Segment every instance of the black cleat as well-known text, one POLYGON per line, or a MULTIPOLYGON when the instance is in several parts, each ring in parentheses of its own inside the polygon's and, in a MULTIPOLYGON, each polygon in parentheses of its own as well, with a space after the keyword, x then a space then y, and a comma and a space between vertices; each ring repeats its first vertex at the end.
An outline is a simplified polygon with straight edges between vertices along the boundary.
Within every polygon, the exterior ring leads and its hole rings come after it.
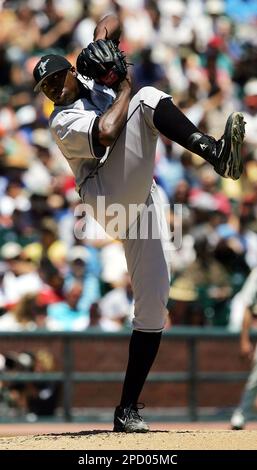
POLYGON ((197 132, 191 135, 189 139, 187 148, 192 151, 201 156, 207 161, 212 164, 216 172, 220 175, 226 178, 230 178, 236 181, 241 176, 243 169, 243 164, 241 152, 241 146, 243 142, 245 133, 245 124, 243 114, 239 112, 233 112, 228 118, 226 124, 224 133, 221 138, 217 140, 208 135, 197 132))
POLYGON ((240 178, 243 170, 243 164, 241 152, 241 146, 243 142, 245 133, 245 123, 243 114, 239 112, 235 112, 231 114, 227 120, 223 136, 216 142, 216 157, 214 165, 214 168, 217 173, 226 178, 230 178, 236 180, 240 178))
POLYGON ((134 433, 141 433, 148 432, 149 428, 142 418, 138 412, 138 407, 132 406, 125 408, 119 406, 115 408, 114 421, 114 425, 113 432, 134 433))

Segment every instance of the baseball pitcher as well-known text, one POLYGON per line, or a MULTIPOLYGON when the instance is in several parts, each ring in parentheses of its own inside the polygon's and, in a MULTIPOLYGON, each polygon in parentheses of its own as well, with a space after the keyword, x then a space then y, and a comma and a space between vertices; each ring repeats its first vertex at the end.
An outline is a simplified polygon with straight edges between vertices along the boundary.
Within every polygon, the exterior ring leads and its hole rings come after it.
MULTIPOLYGON (((137 213, 133 217, 125 217, 121 231, 135 302, 133 331, 130 342, 128 363, 120 402, 114 413, 114 432, 146 432, 149 428, 138 412, 138 399, 150 369, 157 354, 166 317, 166 304, 168 299, 170 264, 171 258, 165 236, 166 224, 159 197, 153 177, 156 144, 159 133, 197 154, 210 163, 221 176, 237 180, 242 172, 241 146, 244 136, 244 122, 242 114, 235 112, 229 116, 222 137, 218 140, 199 131, 173 103, 171 96, 153 87, 143 87, 131 100, 131 81, 127 71, 128 65, 123 53, 118 47, 121 27, 116 16, 110 15, 99 22, 94 33, 94 41, 78 55, 76 68, 64 57, 52 54, 42 57, 34 68, 35 90, 43 92, 55 105, 50 121, 50 129, 57 144, 73 171, 82 200, 93 208, 96 215, 98 198, 105 196, 105 206, 121 204, 127 216, 132 205, 140 206, 139 217, 137 213), (158 237, 153 235, 153 226, 160 228, 158 237)), ((109 217, 98 220, 108 232, 109 217)))

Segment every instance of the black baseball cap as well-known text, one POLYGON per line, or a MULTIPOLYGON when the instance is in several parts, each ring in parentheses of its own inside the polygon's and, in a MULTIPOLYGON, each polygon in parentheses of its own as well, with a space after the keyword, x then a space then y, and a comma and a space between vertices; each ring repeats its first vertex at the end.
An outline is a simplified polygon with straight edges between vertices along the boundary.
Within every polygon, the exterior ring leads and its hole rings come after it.
POLYGON ((71 69, 72 65, 65 57, 55 54, 50 54, 42 57, 38 62, 34 68, 33 71, 34 78, 36 82, 36 86, 34 87, 34 91, 39 91, 42 83, 47 77, 56 72, 67 69, 71 69))

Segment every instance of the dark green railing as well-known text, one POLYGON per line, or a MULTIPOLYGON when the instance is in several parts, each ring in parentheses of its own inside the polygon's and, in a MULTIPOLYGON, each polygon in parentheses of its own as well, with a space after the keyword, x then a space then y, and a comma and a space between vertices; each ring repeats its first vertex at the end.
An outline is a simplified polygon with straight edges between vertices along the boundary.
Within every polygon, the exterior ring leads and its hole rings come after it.
MULTIPOLYGON (((111 382, 121 382, 124 378, 124 373, 118 372, 77 372, 73 370, 74 359, 73 348, 73 341, 77 339, 92 340, 97 340, 102 339, 119 341, 130 338, 130 331, 125 331, 112 333, 99 331, 98 329, 91 329, 90 331, 80 332, 54 332, 44 331, 22 332, 17 333, 9 332, 0 332, 0 340, 5 339, 15 340, 20 339, 57 339, 62 341, 63 347, 63 372, 44 373, 24 372, 6 372, 0 373, 0 380, 5 381, 25 382, 48 381, 58 381, 63 383, 63 403, 64 417, 65 421, 72 421, 72 391, 74 383, 111 382)), ((198 372, 198 355, 197 346, 199 342, 211 340, 226 341, 238 341, 238 334, 219 327, 197 328, 199 327, 175 327, 170 330, 165 332, 163 336, 163 341, 180 341, 182 340, 187 342, 188 363, 188 369, 184 372, 153 372, 149 374, 148 382, 165 382, 188 383, 188 418, 192 421, 198 420, 197 397, 197 387, 200 382, 236 382, 245 380, 247 376, 247 372, 221 372, 217 371, 213 372, 198 372)), ((257 331, 253 331, 251 337, 257 339, 257 331)))

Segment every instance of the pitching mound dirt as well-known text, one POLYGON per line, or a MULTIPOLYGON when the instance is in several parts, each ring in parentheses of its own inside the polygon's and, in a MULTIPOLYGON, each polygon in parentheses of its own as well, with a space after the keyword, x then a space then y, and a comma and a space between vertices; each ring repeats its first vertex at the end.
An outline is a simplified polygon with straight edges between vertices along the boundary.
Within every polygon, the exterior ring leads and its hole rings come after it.
POLYGON ((0 437, 0 450, 96 450, 199 450, 257 450, 257 430, 243 431, 218 430, 196 431, 181 430, 171 431, 152 431, 146 434, 122 434, 96 430, 94 431, 40 435, 34 435, 10 437, 0 437))

